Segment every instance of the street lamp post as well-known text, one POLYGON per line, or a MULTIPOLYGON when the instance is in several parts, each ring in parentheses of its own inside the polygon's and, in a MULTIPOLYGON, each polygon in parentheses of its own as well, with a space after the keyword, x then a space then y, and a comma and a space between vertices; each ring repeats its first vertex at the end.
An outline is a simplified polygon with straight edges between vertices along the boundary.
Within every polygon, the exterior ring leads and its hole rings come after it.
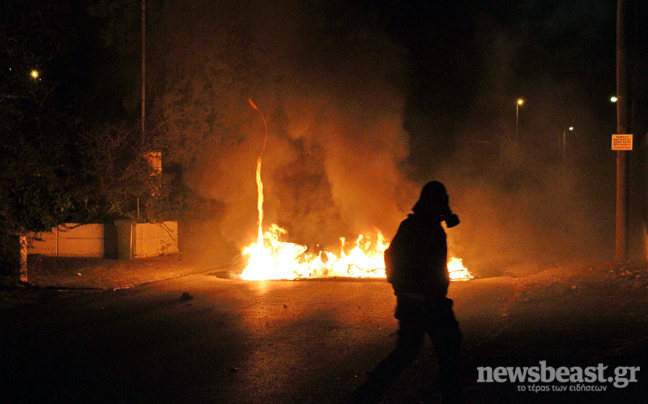
POLYGON ((569 126, 571 127, 565 128, 564 127, 563 131, 561 143, 561 149, 562 159, 564 163, 566 160, 566 140, 567 130, 571 133, 574 129, 574 127, 569 126))
POLYGON ((520 99, 517 100, 516 105, 516 144, 519 140, 519 106, 523 105, 524 101, 524 100, 520 98, 520 99))

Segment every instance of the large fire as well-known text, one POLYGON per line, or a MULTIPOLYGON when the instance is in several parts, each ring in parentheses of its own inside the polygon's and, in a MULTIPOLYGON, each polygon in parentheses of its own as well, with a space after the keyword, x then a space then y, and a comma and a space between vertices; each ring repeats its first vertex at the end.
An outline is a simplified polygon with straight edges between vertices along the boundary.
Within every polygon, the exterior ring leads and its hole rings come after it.
MULTIPOLYGON (((306 246, 279 240, 287 231, 274 224, 264 233, 262 229, 264 216, 263 207, 263 184, 261 176, 262 159, 267 144, 268 130, 266 121, 262 112, 250 98, 249 105, 261 114, 265 129, 265 138, 262 150, 257 160, 256 179, 258 194, 258 222, 257 241, 244 249, 242 254, 248 258, 248 263, 240 278, 247 280, 269 280, 330 277, 385 278, 384 252, 390 245, 379 231, 366 235, 361 235, 357 238, 353 247, 347 248, 344 238, 341 238, 341 245, 338 253, 326 251, 309 251, 306 246)), ((463 265, 461 259, 452 258, 448 264, 448 269, 451 280, 469 280, 473 277, 463 265)))
POLYGON ((380 232, 369 235, 362 235, 355 241, 355 245, 349 252, 345 251, 345 239, 341 237, 341 244, 339 252, 319 251, 309 252, 306 246, 288 242, 284 242, 279 239, 287 231, 274 224, 263 235, 264 244, 254 243, 243 250, 243 255, 249 258, 248 264, 241 276, 243 279, 250 280, 310 278, 327 277, 360 277, 385 278, 385 269, 383 254, 388 245, 380 232))
MULTIPOLYGON (((243 255, 248 258, 248 264, 241 275, 241 279, 250 280, 290 279, 334 277, 373 278, 385 278, 384 252, 390 245, 379 231, 366 235, 360 235, 356 240, 354 245, 346 249, 345 238, 341 238, 340 252, 320 251, 311 251, 305 246, 279 240, 287 232, 274 223, 263 235, 263 244, 255 243, 243 249, 243 255)), ((464 266, 461 259, 451 258, 448 264, 448 269, 451 280, 460 281, 471 280, 472 276, 464 266)))

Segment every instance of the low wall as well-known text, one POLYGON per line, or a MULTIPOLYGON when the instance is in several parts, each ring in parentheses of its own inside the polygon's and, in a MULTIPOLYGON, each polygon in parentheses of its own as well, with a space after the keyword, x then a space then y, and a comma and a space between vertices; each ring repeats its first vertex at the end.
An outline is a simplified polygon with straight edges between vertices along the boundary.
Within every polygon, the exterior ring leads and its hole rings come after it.
POLYGON ((28 253, 59 257, 96 257, 100 258, 105 256, 105 230, 103 224, 78 224, 68 223, 52 229, 50 232, 34 233, 28 233, 29 244, 28 253))
POLYGON ((178 221, 167 221, 160 223, 140 223, 124 220, 116 221, 117 228, 118 254, 119 259, 126 259, 143 258, 175 253, 179 252, 178 243, 178 221))
POLYGON ((27 235, 29 242, 28 253, 59 257, 86 257, 127 259, 151 257, 179 252, 178 235, 178 221, 167 221, 160 223, 138 223, 128 220, 119 220, 112 224, 77 224, 69 223, 53 228, 51 232, 31 233, 27 235))

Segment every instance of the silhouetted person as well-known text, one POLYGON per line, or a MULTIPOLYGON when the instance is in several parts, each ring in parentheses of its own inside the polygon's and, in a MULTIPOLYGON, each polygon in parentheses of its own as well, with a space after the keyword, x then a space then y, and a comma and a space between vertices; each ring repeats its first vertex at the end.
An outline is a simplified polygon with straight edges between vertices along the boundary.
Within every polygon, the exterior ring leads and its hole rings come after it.
POLYGON ((397 298, 396 316, 400 325, 397 346, 368 376, 367 381, 351 393, 352 400, 357 403, 373 403, 378 401, 384 391, 400 374, 404 369, 415 361, 423 344, 426 332, 431 338, 437 355, 439 371, 439 384, 444 404, 462 403, 460 381, 460 361, 459 354, 461 335, 458 324, 452 309, 453 301, 446 297, 449 285, 446 234, 440 222, 446 221, 446 227, 455 227, 459 222, 458 217, 451 212, 445 187, 440 182, 432 181, 424 186, 419 199, 408 216, 401 224, 385 255, 387 278, 392 285, 397 298))

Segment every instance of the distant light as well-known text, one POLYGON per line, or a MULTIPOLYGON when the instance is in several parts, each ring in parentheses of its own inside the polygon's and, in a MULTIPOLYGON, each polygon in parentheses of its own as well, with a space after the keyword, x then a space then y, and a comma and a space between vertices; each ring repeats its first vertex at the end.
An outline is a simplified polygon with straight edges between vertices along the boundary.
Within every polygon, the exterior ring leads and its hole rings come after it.
POLYGON ((35 79, 39 77, 39 72, 36 70, 32 70, 31 72, 31 76, 35 79))
POLYGON ((572 131, 574 130, 574 127, 569 127, 569 130, 572 131))
POLYGON ((616 103, 618 100, 619 99, 615 96, 612 96, 610 99, 611 102, 616 103))
POLYGON ((517 102, 518 105, 523 105, 524 101, 523 99, 518 99, 517 102))

